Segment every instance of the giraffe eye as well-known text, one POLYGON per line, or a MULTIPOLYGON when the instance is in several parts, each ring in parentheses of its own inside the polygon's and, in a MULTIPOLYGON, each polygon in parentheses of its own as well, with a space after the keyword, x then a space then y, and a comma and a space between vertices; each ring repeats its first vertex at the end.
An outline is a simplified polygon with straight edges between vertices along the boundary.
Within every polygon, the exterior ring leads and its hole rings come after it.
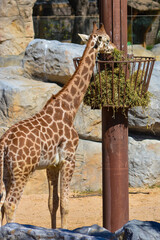
POLYGON ((102 40, 102 36, 99 36, 98 39, 100 42, 102 40))

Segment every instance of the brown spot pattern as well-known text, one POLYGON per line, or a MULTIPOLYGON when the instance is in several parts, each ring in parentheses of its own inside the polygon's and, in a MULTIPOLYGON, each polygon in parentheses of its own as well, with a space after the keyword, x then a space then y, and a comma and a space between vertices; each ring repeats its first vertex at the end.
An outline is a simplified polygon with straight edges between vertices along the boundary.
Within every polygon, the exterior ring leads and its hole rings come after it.
MULTIPOLYGON (((11 174, 7 175, 12 185, 9 193, 6 199, 7 207, 8 207, 7 211, 14 212, 12 205, 14 201, 14 209, 18 202, 30 172, 34 171, 41 162, 43 166, 49 166, 53 163, 55 155, 59 150, 63 153, 64 162, 62 165, 62 178, 65 183, 65 188, 62 195, 67 199, 68 195, 69 182, 71 179, 75 165, 75 151, 77 147, 79 138, 77 133, 73 128, 73 120, 78 107, 83 96, 86 91, 88 84, 90 74, 93 69, 95 57, 93 48, 90 45, 90 50, 85 51, 89 56, 84 55, 83 63, 80 68, 67 84, 65 88, 60 91, 60 93, 50 98, 42 110, 29 119, 21 121, 12 127, 5 133, 0 141, 0 148, 3 143, 3 139, 4 137, 4 142, 7 147, 4 155, 5 157, 5 169, 9 169, 11 174)), ((92 46, 95 44, 91 41, 89 41, 92 46)))

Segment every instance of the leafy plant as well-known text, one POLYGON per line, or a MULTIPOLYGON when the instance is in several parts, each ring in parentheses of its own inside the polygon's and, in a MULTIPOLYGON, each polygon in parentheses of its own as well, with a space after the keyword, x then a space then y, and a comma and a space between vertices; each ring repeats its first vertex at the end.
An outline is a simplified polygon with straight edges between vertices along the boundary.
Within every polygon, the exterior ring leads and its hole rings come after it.
POLYGON ((114 60, 114 69, 112 63, 108 64, 104 69, 95 75, 94 80, 92 80, 84 98, 84 103, 94 108, 98 108, 99 109, 103 106, 113 106, 113 108, 126 107, 131 107, 140 106, 145 107, 149 105, 150 99, 151 94, 147 91, 145 93, 145 82, 144 84, 143 79, 145 71, 140 70, 134 71, 136 72, 131 73, 131 69, 125 64, 128 64, 120 61, 123 60, 123 54, 120 50, 115 50, 112 55, 112 57, 114 60), (128 75, 127 73, 128 70, 128 75))

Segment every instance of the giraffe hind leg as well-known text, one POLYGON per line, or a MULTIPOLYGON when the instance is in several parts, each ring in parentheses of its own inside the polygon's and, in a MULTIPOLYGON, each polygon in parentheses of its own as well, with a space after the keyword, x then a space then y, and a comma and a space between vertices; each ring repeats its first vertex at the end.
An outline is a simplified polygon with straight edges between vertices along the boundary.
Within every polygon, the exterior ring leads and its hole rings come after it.
POLYGON ((69 200, 69 196, 70 184, 74 170, 75 166, 75 157, 69 158, 67 156, 67 160, 64 160, 63 163, 61 170, 60 183, 60 203, 61 221, 61 227, 63 228, 67 228, 67 216, 69 212, 69 208, 68 206, 69 200))
POLYGON ((58 166, 54 167, 54 166, 47 168, 47 174, 48 182, 49 192, 48 205, 51 216, 51 226, 52 228, 56 228, 56 214, 59 204, 58 187, 59 168, 58 166))
POLYGON ((4 183, 2 183, 2 191, 0 195, 0 226, 2 226, 2 224, 4 216, 4 204, 6 197, 6 191, 4 183))

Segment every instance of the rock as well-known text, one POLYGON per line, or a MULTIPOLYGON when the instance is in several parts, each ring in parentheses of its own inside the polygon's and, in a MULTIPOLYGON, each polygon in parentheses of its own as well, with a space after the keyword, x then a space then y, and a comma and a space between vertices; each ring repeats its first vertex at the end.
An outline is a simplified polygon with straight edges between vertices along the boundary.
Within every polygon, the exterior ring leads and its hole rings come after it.
POLYGON ((0 57, 0 67, 16 66, 22 66, 22 64, 23 54, 19 55, 13 55, 0 57))
POLYGON ((93 225, 88 227, 84 227, 78 228, 72 231, 75 233, 81 234, 87 236, 92 236, 96 237, 93 239, 111 239, 116 240, 116 238, 115 234, 110 232, 106 229, 95 224, 93 225))
POLYGON ((129 137, 129 182, 130 186, 135 187, 142 187, 146 185, 153 186, 151 185, 159 184, 160 182, 160 172, 159 168, 160 162, 160 141, 155 139, 146 139, 146 137, 139 136, 135 136, 133 137, 129 137))
MULTIPOLYGON (((129 148, 128 156, 129 160, 129 185, 132 187, 143 187, 146 185, 152 186, 160 183, 160 171, 159 167, 160 163, 160 141, 156 139, 150 138, 142 136, 133 135, 129 137, 129 144, 128 148, 129 148)), ((85 140, 80 139, 80 140, 76 155, 76 166, 75 170, 71 184, 72 189, 80 191, 92 190, 95 191, 102 189, 102 146, 101 142, 97 142, 85 140)))
POLYGON ((66 84, 67 79, 68 81, 75 71, 74 63, 73 62, 73 58, 82 56, 85 46, 71 43, 62 43, 58 41, 54 40, 50 41, 41 39, 36 39, 32 41, 31 41, 27 48, 26 49, 24 59, 24 68, 25 70, 30 76, 38 78, 44 81, 48 81, 57 82, 62 84, 66 84))
POLYGON ((1 68, 0 75, 0 104, 0 135, 5 130, 16 122, 22 119, 26 119, 40 110, 45 104, 51 95, 56 93, 61 89, 56 84, 39 82, 25 77, 23 77, 23 68, 17 67, 9 67, 5 68, 1 68), (19 75, 16 73, 19 72, 19 75))
POLYGON ((26 0, 14 0, 10 1, 2 0, 0 2, 0 27, 1 31, 0 40, 0 54, 1 56, 10 55, 18 55, 25 50, 25 49, 29 42, 33 39, 34 35, 32 17, 32 11, 34 3, 37 0, 30 0, 32 1, 26 0))
POLYGON ((160 61, 160 42, 159 44, 155 44, 151 51, 152 51, 152 52, 155 56, 157 61, 160 61))
POLYGON ((28 225, 23 225, 16 223, 9 223, 0 228, 0 240, 8 239, 9 240, 35 240, 33 239, 45 240, 49 239, 60 240, 60 239, 67 240, 71 239, 74 240, 83 240, 81 239, 88 240, 94 240, 99 239, 104 240, 111 239, 116 240, 115 235, 116 234, 112 233, 105 229, 96 225, 95 225, 88 227, 84 227, 77 229, 73 230, 73 231, 65 229, 50 229, 28 225))
POLYGON ((81 239, 88 240, 111 240, 109 239, 118 240, 118 239, 125 240, 140 240, 138 239, 144 240, 148 239, 152 240, 156 240, 160 239, 160 223, 151 221, 144 221, 132 220, 125 224, 122 228, 118 230, 114 233, 112 233, 106 229, 99 226, 95 224, 91 226, 78 228, 73 230, 61 229, 50 229, 29 225, 23 225, 16 223, 9 223, 4 226, 0 227, 0 240, 8 239, 9 240, 31 240, 36 239, 43 240, 52 239, 57 240, 61 239, 66 240, 72 239, 73 240, 83 240, 81 239))
POLYGON ((154 53, 151 51, 147 50, 143 47, 141 45, 135 44, 134 45, 130 45, 126 48, 128 48, 128 54, 133 54, 135 56, 140 56, 151 57, 155 57, 154 53))
POLYGON ((159 10, 160 6, 160 4, 159 3, 154 1, 155 0, 134 0, 134 3, 132 0, 128 0, 127 3, 129 6, 135 9, 143 12, 151 10, 159 10))
POLYGON ((160 71, 160 62, 156 61, 155 64, 152 75, 150 83, 149 90, 153 95, 151 98, 151 101, 148 107, 149 108, 144 109, 144 110, 140 107, 133 108, 129 110, 129 128, 134 132, 143 132, 158 136, 160 136, 160 83, 159 79, 160 71))
POLYGON ((127 223, 119 230, 115 232, 115 234, 118 239, 131 240, 156 240, 160 239, 160 223, 151 221, 144 221, 132 220, 127 223))
POLYGON ((76 130, 78 131, 79 135, 82 139, 85 139, 95 141, 101 141, 102 137, 101 136, 102 133, 101 128, 101 110, 96 109, 94 110, 90 107, 82 103, 78 111, 74 122, 76 130))
POLYGON ((102 150, 101 143, 99 142, 90 141, 86 140, 82 140, 80 139, 78 147, 76 154, 76 165, 74 173, 71 184, 71 189, 81 191, 91 191, 89 190, 96 191, 102 189, 102 150))

